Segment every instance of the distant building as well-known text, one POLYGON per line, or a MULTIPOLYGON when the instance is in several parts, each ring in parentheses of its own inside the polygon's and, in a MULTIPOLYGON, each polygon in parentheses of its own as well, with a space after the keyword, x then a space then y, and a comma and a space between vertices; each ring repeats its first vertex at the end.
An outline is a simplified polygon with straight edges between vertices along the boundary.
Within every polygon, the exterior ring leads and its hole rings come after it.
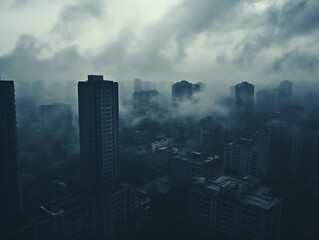
POLYGON ((73 123, 73 117, 72 106, 68 104, 58 103, 53 103, 55 104, 47 105, 41 105, 39 106, 40 118, 40 124, 41 128, 49 128, 47 127, 56 128, 60 128, 69 130, 72 129, 73 123))
POLYGON ((133 102, 134 106, 136 109, 147 108, 157 106, 159 98, 159 93, 155 90, 148 90, 146 91, 138 91, 133 93, 133 102))
POLYGON ((192 177, 197 176, 201 176, 214 177, 219 173, 220 169, 221 161, 220 156, 210 156, 205 153, 195 152, 191 152, 185 153, 181 152, 177 152, 170 158, 169 163, 169 178, 172 183, 185 184, 189 183, 192 177))
POLYGON ((162 147, 165 147, 173 143, 174 141, 175 140, 171 137, 164 139, 151 143, 151 148, 152 152, 154 152, 158 149, 162 147))
POLYGON ((183 80, 182 81, 174 83, 172 86, 172 100, 174 107, 179 102, 183 100, 191 99, 192 96, 194 92, 198 92, 200 91, 204 88, 204 84, 200 83, 194 84, 187 82, 189 81, 183 80))
POLYGON ((173 102, 176 102, 185 99, 189 99, 192 95, 192 83, 187 82, 186 80, 182 80, 182 81, 176 83, 172 85, 172 98, 173 102))
POLYGON ((149 81, 145 81, 143 84, 144 89, 143 87, 143 89, 147 91, 148 90, 155 90, 156 88, 155 89, 155 84, 153 82, 149 81))
POLYGON ((275 105, 279 107, 280 108, 284 108, 290 106, 292 103, 292 99, 293 83, 287 80, 281 82, 279 87, 275 89, 274 90, 274 97, 275 105))
POLYGON ((241 138, 238 142, 224 144, 224 172, 230 174, 238 176, 244 176, 246 175, 257 176, 257 149, 252 139, 241 138))
POLYGON ((199 92, 203 90, 205 88, 205 84, 200 82, 199 83, 193 84, 192 83, 192 88, 193 94, 195 92, 199 92))
POLYGON ((250 109, 253 107, 254 103, 254 85, 247 82, 243 82, 238 84, 235 86, 235 99, 237 107, 245 109, 250 109))
POLYGON ((282 201, 270 195, 270 189, 259 184, 259 179, 248 177, 239 178, 223 175, 215 179, 201 177, 194 177, 192 183, 189 193, 189 206, 190 212, 195 222, 196 239, 204 240, 213 239, 220 239, 231 240, 235 239, 268 240, 280 240, 282 201))
POLYGON ((118 85, 116 82, 103 80, 103 76, 97 75, 88 75, 88 81, 80 82, 78 84, 79 112, 80 136, 80 149, 83 174, 82 179, 84 188, 104 187, 116 185, 120 179, 119 143, 119 113, 118 90, 118 85))
POLYGON ((17 224, 22 212, 22 202, 20 188, 17 154, 16 123, 15 100, 14 82, 10 81, 0 80, 0 208, 1 212, 0 221, 0 237, 4 233, 6 233, 17 224))
POLYGON ((136 78, 135 80, 134 78, 134 92, 136 92, 144 90, 143 85, 143 83, 141 79, 136 78))

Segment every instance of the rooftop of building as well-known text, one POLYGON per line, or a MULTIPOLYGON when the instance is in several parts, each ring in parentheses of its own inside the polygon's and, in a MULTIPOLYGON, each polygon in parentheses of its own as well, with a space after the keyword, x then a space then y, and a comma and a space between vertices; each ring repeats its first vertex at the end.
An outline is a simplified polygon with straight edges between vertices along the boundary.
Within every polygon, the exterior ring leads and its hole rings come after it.
POLYGON ((218 155, 208 155, 207 153, 203 152, 190 151, 188 152, 175 152, 173 156, 173 158, 175 158, 190 162, 196 164, 201 165, 209 163, 216 161, 220 159, 220 156, 218 155))
POLYGON ((88 81, 103 81, 104 79, 103 80, 103 75, 88 75, 88 81))
POLYGON ((108 84, 118 84, 118 83, 111 80, 108 80, 104 79, 103 75, 88 75, 88 80, 78 82, 80 83, 78 84, 89 83, 94 83, 101 84, 99 83, 108 84))
POLYGON ((228 175, 223 175, 213 179, 202 177, 193 177, 193 183, 200 185, 209 190, 219 193, 223 193, 223 196, 229 196, 235 200, 237 200, 239 204, 249 205, 257 208, 267 210, 278 204, 280 204, 281 200, 270 195, 271 188, 265 187, 259 184, 261 179, 249 176, 243 177, 236 177, 228 175))
POLYGON ((64 213, 64 210, 70 207, 74 206, 74 204, 78 202, 82 199, 80 193, 74 193, 67 196, 61 198, 57 200, 52 201, 43 205, 40 207, 43 211, 52 216, 56 216, 64 213))

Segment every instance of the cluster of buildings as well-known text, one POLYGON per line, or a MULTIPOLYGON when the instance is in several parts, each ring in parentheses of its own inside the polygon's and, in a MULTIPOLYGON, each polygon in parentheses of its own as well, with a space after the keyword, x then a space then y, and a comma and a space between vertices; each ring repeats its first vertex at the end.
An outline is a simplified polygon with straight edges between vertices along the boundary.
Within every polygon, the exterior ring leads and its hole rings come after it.
POLYGON ((172 102, 173 106, 177 107, 179 103, 184 100, 190 100, 192 97, 194 93, 202 91, 205 87, 206 86, 202 83, 199 83, 193 84, 185 80, 182 80, 182 81, 174 83, 172 86, 172 102))
MULTIPOLYGON (((1 236, 7 239, 122 239, 129 234, 140 230, 150 222, 150 202, 148 198, 138 193, 133 185, 125 184, 120 181, 119 139, 119 118, 118 87, 117 83, 104 80, 102 76, 88 75, 88 81, 78 83, 81 163, 82 173, 82 182, 79 190, 69 192, 64 189, 64 196, 41 206, 40 213, 30 219, 19 228, 18 220, 22 217, 21 201, 22 201, 19 184, 19 177, 17 159, 16 138, 15 99, 13 81, 0 81, 1 100, 0 113, 0 128, 1 184, 0 188, 1 196, 1 236)), ((59 108, 65 106, 53 106, 59 108)))
POLYGON ((154 83, 147 81, 144 82, 140 79, 134 79, 134 90, 132 95, 133 99, 133 105, 136 110, 145 109, 152 107, 156 107, 158 104, 159 98, 159 94, 155 87, 154 83))
MULTIPOLYGON (((23 215, 17 162, 15 104, 13 81, 0 81, 0 181, 1 207, 1 234, 9 239, 124 239, 150 225, 152 217, 151 199, 147 191, 153 187, 155 180, 159 183, 158 192, 166 192, 176 188, 187 189, 187 214, 190 218, 195 234, 195 239, 235 239, 260 240, 281 239, 283 200, 273 195, 273 188, 284 183, 308 189, 318 182, 319 164, 319 133, 307 128, 289 124, 281 119, 256 126, 242 123, 227 125, 226 119, 216 120, 212 117, 202 119, 195 128, 198 133, 198 144, 202 150, 191 150, 183 147, 186 140, 187 122, 176 126, 176 136, 172 137, 164 134, 155 141, 149 141, 149 151, 132 147, 139 162, 149 183, 137 189, 134 185, 121 182, 121 170, 119 139, 119 91, 117 82, 105 80, 100 75, 89 75, 87 81, 78 82, 78 95, 81 167, 82 173, 80 186, 72 186, 60 180, 53 180, 52 185, 54 200, 42 205, 39 213, 15 228, 15 223, 23 215), (170 187, 164 188, 166 176, 170 187)), ((235 113, 251 113, 257 111, 289 113, 293 104, 292 95, 292 83, 284 80, 277 89, 258 91, 255 102, 254 85, 247 82, 240 83, 230 88, 230 96, 236 109, 235 113)), ((158 93, 150 82, 134 79, 133 103, 136 109, 154 107, 158 101, 158 93)), ((64 104, 40 105, 41 127, 50 126, 50 120, 54 119, 67 125, 72 124, 72 111, 70 105, 64 104)), ((191 100, 195 93, 201 91, 205 87, 202 83, 193 84, 183 80, 172 85, 172 105, 178 108, 180 101, 191 100)), ((315 106, 316 95, 307 96, 308 102, 315 106)))

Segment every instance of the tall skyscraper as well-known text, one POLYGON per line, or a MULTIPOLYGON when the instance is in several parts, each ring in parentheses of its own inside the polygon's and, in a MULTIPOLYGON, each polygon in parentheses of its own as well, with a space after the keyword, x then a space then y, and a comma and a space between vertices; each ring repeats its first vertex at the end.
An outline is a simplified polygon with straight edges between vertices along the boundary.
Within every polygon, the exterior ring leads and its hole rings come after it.
POLYGON ((243 82, 238 84, 235 86, 235 100, 238 107, 249 109, 253 107, 254 101, 254 85, 247 82, 243 82))
POLYGON ((118 140, 119 142, 119 115, 118 92, 118 85, 116 82, 103 80, 103 76, 97 75, 88 75, 88 81, 78 83, 79 116, 80 134, 80 146, 83 177, 83 188, 89 188, 113 186, 119 182, 120 174, 119 149, 118 140))
POLYGON ((15 102, 14 85, 13 81, 0 81, 0 209, 1 213, 0 220, 0 233, 8 231, 16 222, 20 215, 22 210, 22 206, 21 202, 19 180, 16 143, 16 123, 15 102))

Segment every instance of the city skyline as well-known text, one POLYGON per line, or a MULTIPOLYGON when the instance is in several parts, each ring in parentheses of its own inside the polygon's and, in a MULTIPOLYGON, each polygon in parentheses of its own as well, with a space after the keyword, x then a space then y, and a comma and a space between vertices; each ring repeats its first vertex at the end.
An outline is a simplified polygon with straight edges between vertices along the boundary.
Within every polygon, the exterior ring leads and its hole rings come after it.
POLYGON ((32 0, 0 0, 0 211, 0 240, 210 240, 319 240, 319 0, 58 0, 54 1, 32 0))

